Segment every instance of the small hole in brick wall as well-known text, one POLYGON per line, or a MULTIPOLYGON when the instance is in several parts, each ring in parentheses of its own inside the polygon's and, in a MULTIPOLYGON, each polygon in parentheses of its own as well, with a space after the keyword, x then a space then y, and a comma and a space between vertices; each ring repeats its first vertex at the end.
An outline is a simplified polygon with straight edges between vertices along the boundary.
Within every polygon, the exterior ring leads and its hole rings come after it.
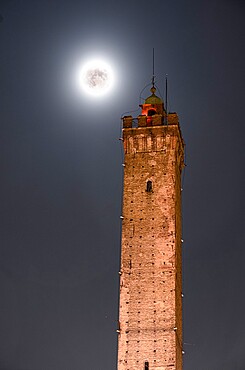
POLYGON ((148 192, 152 192, 153 190, 152 181, 148 180, 150 181, 147 181, 146 187, 146 191, 148 192))
POLYGON ((154 220, 154 218, 151 219, 154 220))
POLYGON ((133 203, 133 201, 130 202, 133 203))

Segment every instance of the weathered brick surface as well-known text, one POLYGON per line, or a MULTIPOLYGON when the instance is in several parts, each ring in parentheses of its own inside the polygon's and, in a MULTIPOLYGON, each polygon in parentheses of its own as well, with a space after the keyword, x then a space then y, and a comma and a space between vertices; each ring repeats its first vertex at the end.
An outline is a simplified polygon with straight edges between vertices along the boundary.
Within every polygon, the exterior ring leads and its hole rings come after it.
MULTIPOLYGON (((142 123, 136 128, 130 128, 129 118, 123 132, 123 136, 125 155, 121 259, 118 358, 118 370, 144 370, 145 361, 149 361, 149 369, 162 370, 182 370, 182 302, 181 293, 182 289, 181 254, 181 171, 183 164, 183 142, 178 124, 177 114, 171 117, 171 125, 144 127, 142 123), (147 181, 152 181, 152 192, 147 192, 147 181)), ((156 116, 156 120, 161 124, 161 120, 156 116)))

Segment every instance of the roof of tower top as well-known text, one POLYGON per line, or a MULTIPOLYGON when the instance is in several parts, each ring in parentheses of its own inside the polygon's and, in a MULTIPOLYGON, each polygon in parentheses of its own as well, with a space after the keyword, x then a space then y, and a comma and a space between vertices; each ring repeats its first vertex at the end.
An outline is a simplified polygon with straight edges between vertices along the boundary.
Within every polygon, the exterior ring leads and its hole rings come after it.
POLYGON ((159 114, 163 116, 165 116, 165 112, 163 100, 155 94, 156 90, 154 83, 153 83, 151 88, 150 90, 152 94, 148 97, 147 97, 142 105, 139 106, 142 108, 142 115, 151 116, 155 114, 159 114))
POLYGON ((163 104, 163 102, 161 98, 159 98, 156 94, 155 96, 156 89, 153 84, 151 89, 152 95, 151 95, 147 98, 145 100, 144 104, 163 104))

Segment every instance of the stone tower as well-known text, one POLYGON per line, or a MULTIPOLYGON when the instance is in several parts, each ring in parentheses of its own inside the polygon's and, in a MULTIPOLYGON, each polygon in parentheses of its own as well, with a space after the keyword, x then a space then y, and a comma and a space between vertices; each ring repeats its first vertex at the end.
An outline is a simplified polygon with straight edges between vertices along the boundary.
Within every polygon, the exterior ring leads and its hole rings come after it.
POLYGON ((154 83, 151 90, 152 95, 147 98, 142 106, 142 114, 135 119, 130 116, 123 117, 124 170, 121 258, 120 277, 120 297, 118 339, 118 370, 182 370, 182 279, 181 256, 181 171, 184 164, 184 143, 182 138, 177 113, 171 113, 167 114, 162 100, 155 95, 154 83))

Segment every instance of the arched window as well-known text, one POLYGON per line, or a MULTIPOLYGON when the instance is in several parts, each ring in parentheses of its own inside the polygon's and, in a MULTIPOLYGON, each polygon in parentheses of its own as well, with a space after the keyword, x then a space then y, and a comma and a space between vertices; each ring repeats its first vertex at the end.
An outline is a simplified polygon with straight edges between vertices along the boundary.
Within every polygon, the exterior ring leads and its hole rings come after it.
POLYGON ((153 190, 152 185, 152 181, 148 180, 150 181, 147 181, 146 190, 148 192, 152 192, 153 190))
POLYGON ((154 109, 149 109, 147 113, 148 116, 152 116, 156 114, 156 110, 154 109))
POLYGON ((149 362, 147 361, 146 360, 144 370, 149 370, 149 362))

